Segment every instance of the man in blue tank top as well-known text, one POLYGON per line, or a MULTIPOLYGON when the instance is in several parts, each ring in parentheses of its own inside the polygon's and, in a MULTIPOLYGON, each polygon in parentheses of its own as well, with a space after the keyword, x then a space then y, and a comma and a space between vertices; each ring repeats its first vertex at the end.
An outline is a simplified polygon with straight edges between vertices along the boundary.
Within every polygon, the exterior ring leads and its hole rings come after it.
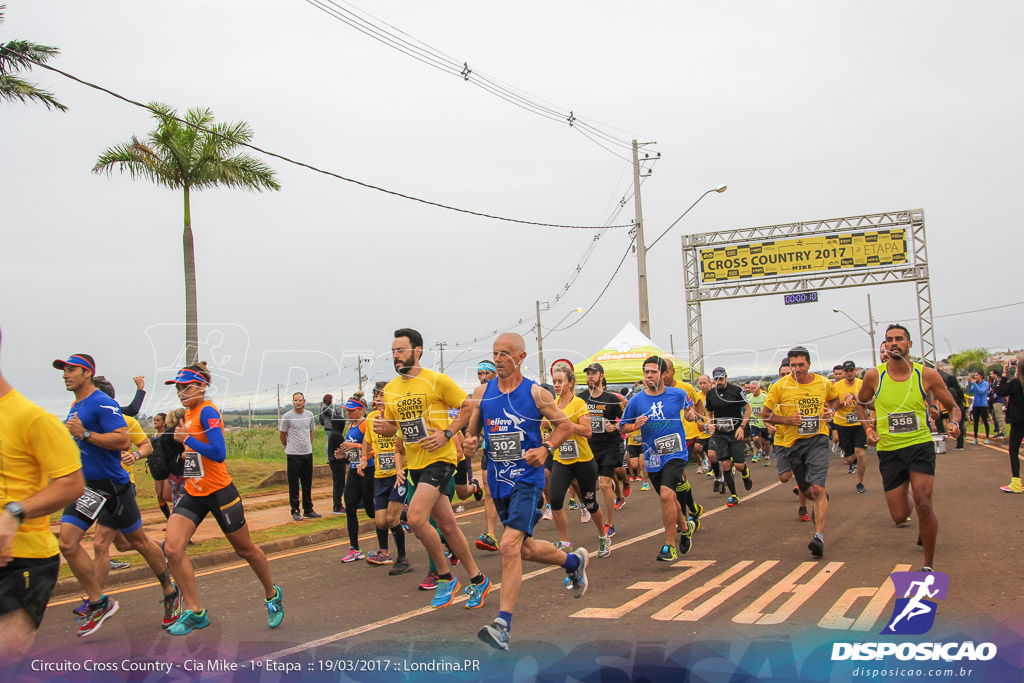
POLYGON ((476 448, 483 430, 486 434, 486 447, 488 455, 488 489, 505 529, 500 542, 502 562, 502 586, 498 618, 478 632, 479 639, 497 649, 508 650, 512 616, 522 583, 522 559, 564 567, 568 574, 566 585, 572 589, 574 598, 581 598, 589 588, 586 573, 589 557, 585 547, 568 554, 549 543, 532 539, 534 526, 542 515, 543 490, 545 482, 545 461, 571 435, 572 427, 550 394, 522 375, 522 364, 526 359, 525 340, 516 333, 504 333, 493 344, 493 357, 498 377, 475 389, 472 399, 473 410, 465 447, 470 451, 476 448), (546 418, 555 428, 547 441, 543 441, 540 429, 541 421, 546 418))

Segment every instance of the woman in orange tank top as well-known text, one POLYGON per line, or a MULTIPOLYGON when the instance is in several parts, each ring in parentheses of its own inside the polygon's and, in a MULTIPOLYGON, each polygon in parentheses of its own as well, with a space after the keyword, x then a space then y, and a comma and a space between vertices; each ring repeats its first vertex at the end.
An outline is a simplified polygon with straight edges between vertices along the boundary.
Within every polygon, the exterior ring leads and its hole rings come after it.
POLYGON ((179 399, 186 410, 185 417, 175 430, 173 438, 185 446, 184 461, 185 492, 175 506, 168 521, 164 550, 186 607, 181 616, 167 631, 173 635, 184 635, 197 628, 204 628, 210 624, 209 616, 200 603, 192 564, 186 553, 187 544, 206 515, 212 514, 238 556, 246 560, 263 585, 269 626, 275 629, 283 619, 282 591, 273 582, 267 558, 261 549, 253 543, 245 520, 242 502, 226 468, 226 450, 220 413, 214 404, 204 397, 211 378, 204 362, 181 369, 174 379, 164 383, 176 387, 179 399))

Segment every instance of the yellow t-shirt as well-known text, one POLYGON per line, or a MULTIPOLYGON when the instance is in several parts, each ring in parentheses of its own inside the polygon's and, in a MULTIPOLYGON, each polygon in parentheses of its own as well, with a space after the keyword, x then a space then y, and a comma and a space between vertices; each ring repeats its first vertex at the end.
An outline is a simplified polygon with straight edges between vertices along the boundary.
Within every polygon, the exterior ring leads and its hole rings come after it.
MULTIPOLYGON (((559 449, 555 451, 554 456, 555 461, 568 465, 590 461, 594 457, 587 439, 574 432, 559 449), (578 458, 568 458, 562 457, 573 447, 565 445, 570 441, 574 443, 578 458)), ((580 424, 585 419, 589 421, 589 410, 585 401, 578 396, 574 396, 562 411, 572 424, 580 424)))
POLYGON ((858 424, 856 412, 856 399, 862 386, 862 379, 858 378, 854 378, 854 382, 852 388, 847 384, 845 379, 838 380, 834 384, 841 403, 847 393, 853 393, 855 404, 849 407, 840 407, 835 414, 834 421, 836 425, 845 426, 854 426, 858 424))
POLYGON ((373 410, 365 418, 366 430, 364 438, 369 440, 370 447, 376 461, 375 466, 374 479, 383 479, 396 475, 395 456, 397 434, 389 437, 378 434, 373 430, 372 425, 380 410, 373 410))
MULTIPOLYGON (((711 438, 710 432, 706 431, 695 424, 694 429, 698 439, 707 439, 711 438)), ((706 392, 700 392, 699 395, 703 406, 706 406, 706 392)), ((701 411, 701 416, 707 418, 706 409, 701 411)), ((690 438, 688 430, 686 434, 688 440, 690 438)), ((706 426, 707 421, 703 422, 706 426)), ((692 396, 690 400, 693 400, 692 396)))
MULTIPOLYGON (((58 419, 27 399, 15 389, 0 398, 0 508, 12 501, 19 502, 45 488, 50 480, 66 476, 82 468, 79 449, 67 429, 58 419)), ((59 553, 57 538, 50 532, 48 515, 24 520, 13 538, 12 553, 15 558, 51 558, 59 553)))
POLYGON ((397 421, 405 446, 407 466, 411 470, 419 470, 436 462, 447 462, 453 465, 457 464, 457 453, 454 442, 450 441, 432 453, 420 447, 418 442, 430 435, 430 430, 446 430, 451 423, 448 414, 449 408, 459 408, 468 395, 448 376, 422 367, 416 376, 410 378, 400 374, 384 387, 385 419, 397 421))
POLYGON ((813 373, 809 373, 811 381, 805 384, 799 384, 790 374, 771 385, 765 404, 766 408, 783 417, 798 414, 805 418, 803 424, 799 427, 792 425, 776 424, 777 430, 774 442, 776 446, 789 447, 798 439, 809 438, 820 434, 828 436, 829 431, 828 422, 820 418, 825 402, 839 397, 835 386, 826 377, 813 373))
MULTIPOLYGON (((680 416, 684 426, 685 438, 688 441, 697 438, 709 438, 709 436, 702 436, 696 422, 689 421, 685 417, 685 411, 681 411, 680 416)), ((707 398, 692 385, 686 382, 677 382, 675 386, 684 390, 695 407, 699 400, 702 404, 707 398)))
MULTIPOLYGON (((128 434, 135 451, 144 444, 148 439, 141 426, 135 418, 125 415, 124 418, 128 428, 128 434)), ((131 483, 135 485, 135 478, 133 470, 134 463, 126 465, 122 459, 122 466, 129 474, 131 483)))

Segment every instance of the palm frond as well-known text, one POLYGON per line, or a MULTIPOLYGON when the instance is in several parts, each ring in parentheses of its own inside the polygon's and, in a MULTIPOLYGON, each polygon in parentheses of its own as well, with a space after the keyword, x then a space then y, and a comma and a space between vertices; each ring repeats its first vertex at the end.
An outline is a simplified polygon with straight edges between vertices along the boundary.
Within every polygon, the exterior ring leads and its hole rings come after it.
POLYGON ((43 104, 48 109, 56 109, 60 111, 67 111, 68 107, 57 100, 51 92, 44 90, 34 84, 12 75, 0 71, 0 101, 5 100, 11 101, 18 100, 22 102, 31 101, 43 104))
POLYGON ((92 170, 94 173, 111 175, 114 169, 127 174, 133 179, 141 178, 172 189, 182 188, 180 174, 152 149, 134 137, 128 142, 116 145, 105 150, 98 159, 92 170))
POLYGON ((216 186, 222 186, 249 191, 258 192, 265 190, 279 190, 281 186, 276 178, 274 170, 263 162, 247 154, 238 154, 231 157, 219 160, 217 164, 209 163, 203 169, 203 173, 195 178, 193 187, 197 189, 203 189, 216 186))
POLYGON ((2 46, 7 49, 0 50, 0 72, 22 70, 30 70, 35 66, 34 62, 44 63, 60 53, 60 49, 54 47, 36 44, 26 40, 12 40, 2 46))

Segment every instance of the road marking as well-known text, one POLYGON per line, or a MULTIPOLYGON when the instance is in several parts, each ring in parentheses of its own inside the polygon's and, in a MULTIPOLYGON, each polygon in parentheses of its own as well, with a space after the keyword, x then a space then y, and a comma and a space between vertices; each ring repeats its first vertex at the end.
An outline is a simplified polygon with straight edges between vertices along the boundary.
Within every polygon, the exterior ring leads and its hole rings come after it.
POLYGON ((627 587, 627 590, 644 590, 644 593, 618 607, 610 608, 586 608, 568 616, 577 618, 618 619, 701 571, 715 564, 715 560, 677 561, 672 567, 686 570, 677 576, 665 581, 642 581, 627 587))
MULTIPOLYGON (((429 607, 414 610, 312 641, 265 655, 256 659, 261 661, 278 659, 300 653, 313 648, 341 641, 355 635, 358 635, 404 621, 434 611, 429 607)), ((659 528, 623 542, 613 545, 613 550, 634 544, 664 533, 664 528, 659 528)), ((563 568, 555 566, 549 566, 523 575, 522 581, 525 581, 563 568)), ((781 482, 777 482, 745 497, 745 501, 767 492, 781 485, 781 482)), ((704 513, 703 518, 723 511, 728 507, 724 505, 704 513)), ((454 604, 468 600, 467 595, 455 599, 454 604)), ((500 590, 501 583, 493 585, 492 591, 500 590)))
POLYGON ((796 581, 813 568, 818 566, 817 561, 804 562, 733 618, 732 621, 743 624, 772 625, 783 623, 802 605, 812 596, 843 566, 845 562, 830 562, 821 569, 814 578, 803 584, 797 584, 796 581), (778 598, 787 594, 793 595, 772 614, 764 614, 760 611, 765 609, 778 598))
MULTIPOLYGON (((818 623, 818 627, 830 629, 864 631, 871 630, 875 622, 885 608, 895 591, 892 581, 887 577, 882 585, 877 588, 872 587, 854 588, 848 589, 818 623), (872 598, 856 620, 845 615, 860 597, 872 598)), ((911 570, 911 564, 897 564, 892 572, 902 572, 911 570)))
POLYGON ((713 611, 776 565, 779 561, 771 560, 762 563, 742 578, 727 586, 726 582, 751 565, 754 561, 741 561, 720 575, 713 577, 704 585, 694 589, 678 600, 654 614, 652 618, 658 620, 697 621, 713 611), (722 589, 718 594, 707 600, 698 607, 688 610, 683 608, 712 591, 722 589))

